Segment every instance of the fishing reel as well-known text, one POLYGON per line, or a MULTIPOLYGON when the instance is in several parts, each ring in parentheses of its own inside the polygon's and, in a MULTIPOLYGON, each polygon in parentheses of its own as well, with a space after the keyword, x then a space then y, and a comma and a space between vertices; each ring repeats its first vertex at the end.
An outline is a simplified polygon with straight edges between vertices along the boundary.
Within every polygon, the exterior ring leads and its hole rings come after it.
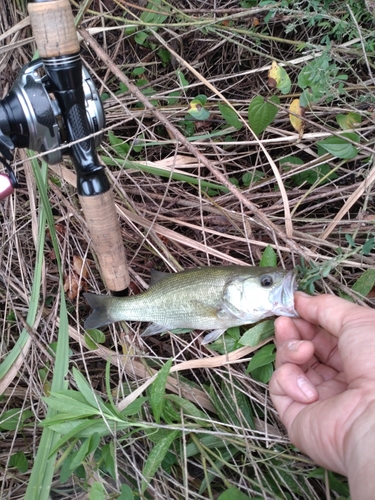
MULTIPOLYGON (((4 99, 0 100, 0 161, 5 167, 7 174, 0 174, 0 199, 4 199, 11 194, 18 185, 17 179, 9 163, 13 160, 13 148, 28 148, 38 153, 44 153, 43 158, 48 164, 55 164, 61 162, 62 156, 69 153, 67 124, 54 93, 55 91, 53 84, 44 70, 44 64, 42 60, 38 59, 27 64, 22 68, 10 91, 4 99)), ((97 133, 93 138, 96 149, 100 144, 104 134, 99 132, 105 128, 105 117, 101 100, 91 77, 86 68, 82 66, 82 79, 86 113, 91 134, 97 133)))

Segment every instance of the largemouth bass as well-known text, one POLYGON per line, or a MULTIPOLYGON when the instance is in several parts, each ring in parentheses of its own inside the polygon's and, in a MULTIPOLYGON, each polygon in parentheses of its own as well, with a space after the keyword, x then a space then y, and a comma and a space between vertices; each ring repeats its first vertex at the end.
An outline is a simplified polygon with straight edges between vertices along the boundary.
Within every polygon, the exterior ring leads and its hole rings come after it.
POLYGON ((132 321, 153 322, 144 332, 141 337, 153 335, 178 328, 187 328, 203 330, 214 330, 203 339, 205 344, 215 340, 230 327, 254 323, 269 316, 278 315, 293 317, 298 316, 294 308, 294 293, 297 289, 295 272, 272 267, 252 267, 232 265, 230 266, 204 267, 171 274, 157 272, 153 272, 150 288, 142 294, 126 297, 117 297, 84 293, 85 298, 94 310, 84 323, 85 329, 93 329, 116 321, 132 321))

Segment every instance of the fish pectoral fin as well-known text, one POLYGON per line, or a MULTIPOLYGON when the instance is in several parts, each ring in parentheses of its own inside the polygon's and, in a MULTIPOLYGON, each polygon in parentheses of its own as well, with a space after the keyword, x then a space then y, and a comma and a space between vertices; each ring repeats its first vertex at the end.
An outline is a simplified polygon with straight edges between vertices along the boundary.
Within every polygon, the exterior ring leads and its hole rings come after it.
POLYGON ((202 345, 204 345, 212 342, 218 339, 226 330, 227 329, 218 329, 214 330, 208 334, 203 338, 202 345))
POLYGON ((159 334, 165 332, 170 329, 168 326, 152 323, 145 330, 141 335, 142 338, 159 334))
POLYGON ((229 320, 238 319, 242 317, 243 317, 243 313, 239 310, 233 307, 229 307, 224 301, 218 309, 217 308, 216 314, 217 318, 223 320, 229 320))

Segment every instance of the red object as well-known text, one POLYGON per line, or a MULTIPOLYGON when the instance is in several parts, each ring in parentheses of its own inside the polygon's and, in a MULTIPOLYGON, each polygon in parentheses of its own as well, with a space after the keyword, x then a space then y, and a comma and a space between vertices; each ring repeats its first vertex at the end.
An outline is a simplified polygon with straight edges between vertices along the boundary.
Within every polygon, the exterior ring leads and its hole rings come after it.
POLYGON ((10 179, 6 174, 0 174, 0 200, 4 199, 13 193, 14 189, 14 188, 10 179))

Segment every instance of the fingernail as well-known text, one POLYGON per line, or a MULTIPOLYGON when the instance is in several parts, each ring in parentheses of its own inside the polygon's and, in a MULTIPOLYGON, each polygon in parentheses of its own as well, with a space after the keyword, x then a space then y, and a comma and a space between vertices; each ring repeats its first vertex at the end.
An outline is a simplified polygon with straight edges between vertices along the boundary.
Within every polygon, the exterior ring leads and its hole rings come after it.
POLYGON ((291 351, 297 351, 299 346, 304 342, 302 341, 291 341, 287 343, 287 348, 291 351))
POLYGON ((298 386, 301 390, 304 395, 309 399, 314 399, 316 395, 316 390, 314 386, 305 378, 300 376, 297 380, 297 384, 298 386))

